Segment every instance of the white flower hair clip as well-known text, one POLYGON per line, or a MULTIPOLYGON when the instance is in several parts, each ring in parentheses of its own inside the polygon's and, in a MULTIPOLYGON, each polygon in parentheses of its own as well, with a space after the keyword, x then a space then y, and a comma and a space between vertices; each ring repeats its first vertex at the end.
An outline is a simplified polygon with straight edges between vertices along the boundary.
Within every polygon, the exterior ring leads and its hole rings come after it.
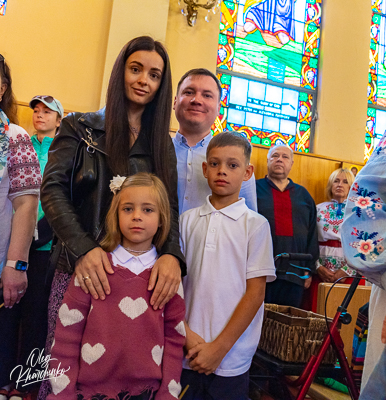
POLYGON ((110 182, 109 188, 114 194, 115 195, 121 189, 122 185, 126 179, 128 177, 122 176, 122 177, 118 175, 114 177, 113 178, 110 182))

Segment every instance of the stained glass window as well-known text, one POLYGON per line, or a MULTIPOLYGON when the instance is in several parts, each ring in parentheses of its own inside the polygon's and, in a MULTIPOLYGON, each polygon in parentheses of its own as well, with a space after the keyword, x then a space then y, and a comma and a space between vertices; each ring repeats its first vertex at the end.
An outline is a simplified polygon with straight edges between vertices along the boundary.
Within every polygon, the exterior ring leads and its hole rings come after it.
POLYGON ((288 144, 293 150, 309 152, 312 127, 312 119, 316 104, 316 96, 322 0, 223 0, 221 4, 221 15, 217 64, 217 71, 222 87, 221 110, 214 130, 220 131, 225 129, 243 131, 252 142, 269 146, 277 142, 288 144))
POLYGON ((7 1, 8 0, 0 0, 0 16, 4 16, 6 11, 7 1))
POLYGON ((369 103, 366 127, 365 147, 364 158, 367 161, 385 130, 386 124, 386 60, 385 56, 386 36, 386 0, 372 0, 372 15, 370 33, 370 53, 368 83, 368 103, 369 103))

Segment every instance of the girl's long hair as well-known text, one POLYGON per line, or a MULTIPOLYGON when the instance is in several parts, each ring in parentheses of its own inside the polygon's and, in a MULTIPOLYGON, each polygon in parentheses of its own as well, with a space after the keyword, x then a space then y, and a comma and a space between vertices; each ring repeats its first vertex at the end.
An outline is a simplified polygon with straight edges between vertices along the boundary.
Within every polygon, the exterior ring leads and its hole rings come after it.
POLYGON ((12 90, 12 83, 11 72, 9 67, 3 59, 0 63, 0 72, 1 80, 2 84, 6 84, 7 88, 1 99, 0 104, 0 108, 7 116, 11 123, 18 124, 17 109, 17 105, 15 97, 12 90))
POLYGON ((128 175, 128 156, 130 149, 130 129, 128 119, 128 101, 125 90, 125 67, 126 61, 130 55, 138 51, 156 51, 161 57, 164 63, 164 68, 160 86, 153 100, 146 106, 141 119, 141 135, 145 134, 149 141, 154 164, 154 171, 166 186, 169 192, 169 166, 168 147, 170 143, 169 130, 172 105, 172 84, 169 58, 165 49, 161 43, 148 36, 141 36, 132 40, 125 45, 116 59, 111 75, 107 92, 106 109, 106 145, 109 165, 114 175, 128 175))
POLYGON ((125 179, 119 191, 114 196, 106 218, 106 234, 100 245, 106 251, 111 252, 120 244, 122 244, 123 237, 119 227, 119 207, 122 191, 126 190, 130 190, 130 187, 150 187, 155 195, 160 216, 160 225, 152 241, 158 252, 160 251, 168 236, 170 229, 171 217, 168 196, 165 186, 159 178, 153 174, 147 173, 138 173, 125 179))

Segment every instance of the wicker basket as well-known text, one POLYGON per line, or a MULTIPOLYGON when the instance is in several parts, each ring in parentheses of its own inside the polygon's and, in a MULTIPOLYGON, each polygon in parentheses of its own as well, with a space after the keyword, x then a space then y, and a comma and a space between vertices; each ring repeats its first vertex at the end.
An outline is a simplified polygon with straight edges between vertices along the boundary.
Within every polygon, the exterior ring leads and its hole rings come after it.
MULTIPOLYGON (((283 361, 304 363, 308 361, 311 355, 316 355, 327 330, 324 316, 292 307, 273 304, 265 304, 264 318, 260 342, 258 347, 269 354, 278 358, 283 361)), ((322 362, 324 364, 334 364, 337 358, 331 345, 322 362)))

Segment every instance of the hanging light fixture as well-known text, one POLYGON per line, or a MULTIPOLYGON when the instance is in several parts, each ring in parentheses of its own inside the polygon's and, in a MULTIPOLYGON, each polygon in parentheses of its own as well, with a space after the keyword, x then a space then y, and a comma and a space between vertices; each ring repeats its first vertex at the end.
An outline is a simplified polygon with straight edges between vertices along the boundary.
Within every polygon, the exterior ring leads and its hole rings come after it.
POLYGON ((188 25, 192 27, 196 24, 199 7, 207 10, 207 14, 205 17, 206 22, 211 22, 212 14, 216 14, 219 9, 221 4, 221 0, 209 0, 205 3, 200 2, 200 0, 178 0, 178 3, 181 8, 181 13, 188 18, 187 19, 188 25))

